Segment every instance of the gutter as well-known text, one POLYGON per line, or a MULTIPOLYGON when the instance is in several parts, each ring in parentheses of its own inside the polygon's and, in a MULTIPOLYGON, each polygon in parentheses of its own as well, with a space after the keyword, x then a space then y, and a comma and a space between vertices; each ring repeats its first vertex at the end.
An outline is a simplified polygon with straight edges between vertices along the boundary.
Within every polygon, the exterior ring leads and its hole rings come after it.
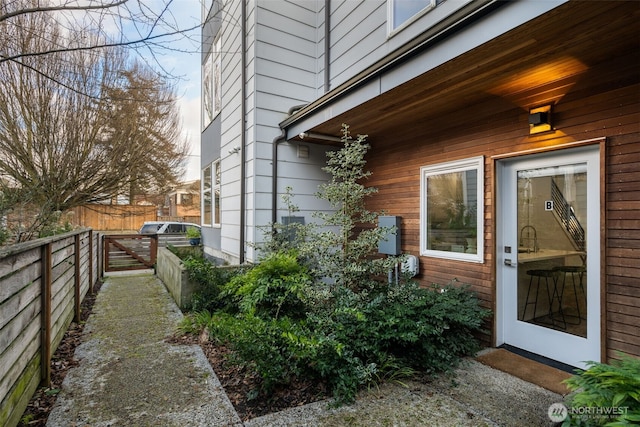
MULTIPOLYGON (((474 22, 503 4, 501 0, 479 0, 471 2, 439 22, 400 48, 390 53, 337 87, 309 104, 284 120, 279 125, 283 130, 307 116, 312 114, 374 78, 378 77, 388 70, 407 60, 458 30, 474 22)), ((325 37, 325 45, 329 41, 325 37)), ((324 61, 329 59, 327 54, 324 61)))
POLYGON ((331 12, 330 8, 331 4, 331 0, 325 0, 324 32, 324 88, 325 94, 329 92, 330 88, 330 42, 331 12))
POLYGON ((242 0, 241 15, 241 35, 242 39, 241 46, 241 50, 242 54, 241 59, 241 132, 240 157, 241 161, 240 166, 240 218, 239 249, 239 264, 245 263, 245 250, 246 202, 246 161, 245 159, 246 137, 246 53, 247 42, 246 41, 246 28, 247 8, 246 4, 247 0, 242 0))

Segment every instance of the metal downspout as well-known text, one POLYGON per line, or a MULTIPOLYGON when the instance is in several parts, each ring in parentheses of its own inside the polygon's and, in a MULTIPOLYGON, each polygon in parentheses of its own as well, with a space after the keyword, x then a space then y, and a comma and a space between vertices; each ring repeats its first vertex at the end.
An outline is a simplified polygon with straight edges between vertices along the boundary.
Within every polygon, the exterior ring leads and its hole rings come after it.
POLYGON ((324 89, 325 93, 329 92, 330 88, 330 22, 331 12, 330 8, 331 4, 331 0, 325 0, 325 5, 324 46, 324 89))
POLYGON ((246 2, 249 0, 242 0, 241 15, 241 37, 242 35, 241 50, 242 54, 241 59, 241 141, 240 157, 241 161, 240 168, 240 223, 239 246, 239 263, 242 264, 245 262, 245 249, 246 201, 246 162, 245 157, 246 135, 246 49, 247 45, 246 36, 246 23, 247 9, 246 2))
MULTIPOLYGON (((278 177, 278 145, 286 140, 286 132, 285 128, 281 128, 281 134, 275 137, 272 143, 272 210, 271 221, 274 225, 277 221, 277 205, 278 195, 277 191, 278 177)), ((330 32, 331 0, 325 0, 324 13, 325 24, 324 28, 324 89, 325 93, 330 90, 330 32)), ((302 104, 290 108, 288 112, 288 117, 307 105, 308 104, 302 104)))
MULTIPOLYGON (((275 137, 272 143, 272 210, 271 221, 274 225, 277 221, 277 204, 278 194, 277 190, 278 178, 278 144, 286 141, 286 132, 284 128, 281 128, 281 134, 275 137)), ((295 112, 307 105, 303 104, 301 105, 293 106, 288 110, 287 115, 290 116, 295 112)))
POLYGON ((282 142, 286 141, 286 133, 284 129, 281 129, 281 134, 274 138, 272 145, 272 209, 271 222, 273 226, 277 221, 277 202, 278 196, 277 192, 278 162, 278 144, 282 142))

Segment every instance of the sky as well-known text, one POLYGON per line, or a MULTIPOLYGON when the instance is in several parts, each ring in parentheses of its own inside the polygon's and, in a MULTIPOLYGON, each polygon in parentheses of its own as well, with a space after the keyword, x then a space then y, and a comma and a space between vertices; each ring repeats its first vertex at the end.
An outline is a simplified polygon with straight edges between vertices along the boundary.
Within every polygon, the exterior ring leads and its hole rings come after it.
MULTIPOLYGON (((186 171, 182 181, 188 181, 200 179, 200 159, 201 105, 200 101, 201 93, 200 26, 202 9, 201 0, 143 0, 139 2, 149 9, 153 15, 160 14, 167 7, 162 17, 170 22, 177 28, 183 29, 197 27, 197 29, 189 32, 186 36, 159 37, 158 42, 163 46, 150 52, 148 48, 139 48, 135 51, 144 58, 150 66, 175 77, 172 82, 175 86, 183 129, 183 136, 188 140, 190 148, 190 155, 187 160, 186 171)), ((125 26, 125 37, 130 40, 141 39, 139 34, 132 26, 125 26)), ((160 36, 168 31, 164 28, 160 28, 153 33, 160 36)), ((116 26, 113 30, 122 31, 122 26, 116 26)))
MULTIPOLYGON (((200 139, 201 115, 200 111, 201 83, 200 46, 192 40, 200 41, 200 31, 198 30, 190 33, 191 41, 183 39, 172 44, 172 50, 167 50, 160 56, 156 56, 159 63, 172 74, 181 77, 176 82, 176 91, 182 120, 184 136, 189 140, 191 149, 186 172, 183 180, 188 181, 200 178, 200 139)), ((201 0, 173 0, 171 11, 182 28, 191 27, 200 23, 201 9, 201 0)))
MULTIPOLYGON (((92 25, 99 25, 116 40, 132 41, 142 39, 141 34, 146 34, 150 27, 142 25, 132 26, 132 14, 142 14, 152 21, 155 16, 160 15, 171 27, 179 29, 196 28, 185 36, 179 35, 166 37, 168 30, 166 25, 156 25, 152 31, 153 43, 161 46, 152 50, 144 46, 136 48, 135 52, 150 66, 164 74, 172 76, 180 112, 184 136, 189 143, 190 155, 187 160, 186 171, 182 181, 190 181, 200 178, 200 139, 201 127, 200 98, 201 94, 200 27, 203 0, 140 0, 128 2, 116 9, 108 9, 109 13, 115 14, 116 18, 98 19, 100 12, 72 11, 59 12, 73 23, 92 25), (140 11, 139 6, 145 10, 140 11)), ((82 6, 87 5, 88 0, 51 0, 53 5, 82 6)))

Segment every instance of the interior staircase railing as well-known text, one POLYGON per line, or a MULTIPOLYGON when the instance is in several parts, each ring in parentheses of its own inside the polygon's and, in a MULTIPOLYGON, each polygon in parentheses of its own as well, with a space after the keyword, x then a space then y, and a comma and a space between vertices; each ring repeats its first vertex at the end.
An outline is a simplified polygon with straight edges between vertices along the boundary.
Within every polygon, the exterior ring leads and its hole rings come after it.
POLYGON ((554 209, 553 210, 556 215, 558 221, 564 229, 575 247, 577 251, 585 251, 586 247, 585 237, 585 233, 584 229, 580 223, 573 210, 554 180, 552 178, 551 183, 551 195, 554 205, 554 209))

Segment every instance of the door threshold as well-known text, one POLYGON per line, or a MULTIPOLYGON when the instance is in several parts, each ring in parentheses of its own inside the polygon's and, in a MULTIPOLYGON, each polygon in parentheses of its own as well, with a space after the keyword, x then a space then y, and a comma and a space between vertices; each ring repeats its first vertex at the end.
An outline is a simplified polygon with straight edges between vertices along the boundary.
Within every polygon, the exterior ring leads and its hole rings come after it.
POLYGON ((507 344, 504 344, 496 348, 502 348, 510 352, 534 361, 557 369, 561 370, 570 374, 574 374, 577 368, 573 366, 548 358, 544 356, 521 349, 507 344))

